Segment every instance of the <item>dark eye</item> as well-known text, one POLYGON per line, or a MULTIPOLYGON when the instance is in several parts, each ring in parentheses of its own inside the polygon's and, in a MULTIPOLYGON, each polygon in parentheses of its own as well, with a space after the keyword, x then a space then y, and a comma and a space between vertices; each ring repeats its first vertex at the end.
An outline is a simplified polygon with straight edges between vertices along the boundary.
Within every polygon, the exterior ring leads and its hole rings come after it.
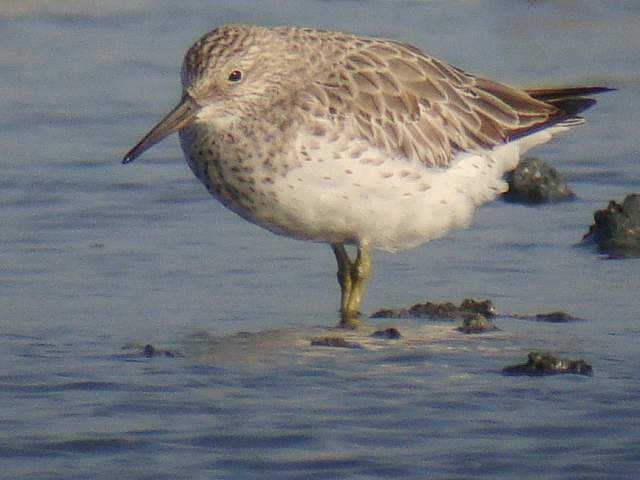
POLYGON ((228 77, 228 81, 233 82, 239 82, 242 78, 242 72, 238 70, 235 70, 231 72, 228 77))

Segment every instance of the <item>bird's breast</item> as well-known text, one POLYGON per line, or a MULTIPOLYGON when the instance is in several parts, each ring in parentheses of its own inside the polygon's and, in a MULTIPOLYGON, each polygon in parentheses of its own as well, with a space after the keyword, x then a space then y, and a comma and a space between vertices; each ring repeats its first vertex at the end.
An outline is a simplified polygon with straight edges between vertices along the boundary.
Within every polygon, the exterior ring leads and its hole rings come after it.
POLYGON ((295 168, 297 161, 283 141, 282 131, 272 124, 264 124, 257 128, 251 128, 246 124, 218 130, 209 125, 195 124, 181 131, 180 138, 187 163, 195 175, 215 198, 230 209, 248 220, 278 233, 286 233, 279 223, 277 211, 283 208, 279 204, 278 185, 291 169, 295 168))

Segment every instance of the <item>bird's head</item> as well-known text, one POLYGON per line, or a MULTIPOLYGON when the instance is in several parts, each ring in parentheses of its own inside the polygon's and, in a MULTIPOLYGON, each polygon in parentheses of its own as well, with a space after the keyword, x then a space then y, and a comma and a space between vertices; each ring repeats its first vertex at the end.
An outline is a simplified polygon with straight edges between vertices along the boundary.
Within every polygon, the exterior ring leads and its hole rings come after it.
POLYGON ((168 136, 198 122, 207 122, 213 124, 235 118, 240 118, 248 112, 270 104, 285 95, 303 69, 295 48, 290 48, 290 40, 276 31, 261 27, 248 25, 226 25, 205 34, 189 49, 184 59, 181 72, 183 90, 181 99, 177 106, 163 119, 125 156, 123 163, 130 163, 152 146, 168 136))

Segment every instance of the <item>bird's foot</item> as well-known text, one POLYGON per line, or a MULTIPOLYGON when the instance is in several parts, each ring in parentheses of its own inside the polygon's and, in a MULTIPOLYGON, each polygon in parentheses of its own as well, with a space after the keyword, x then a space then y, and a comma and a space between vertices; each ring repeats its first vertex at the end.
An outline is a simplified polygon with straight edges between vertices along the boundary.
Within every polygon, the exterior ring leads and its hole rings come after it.
POLYGON ((356 330, 364 325, 364 322, 358 318, 358 314, 354 314, 348 315, 342 314, 339 326, 341 328, 352 330, 356 330))

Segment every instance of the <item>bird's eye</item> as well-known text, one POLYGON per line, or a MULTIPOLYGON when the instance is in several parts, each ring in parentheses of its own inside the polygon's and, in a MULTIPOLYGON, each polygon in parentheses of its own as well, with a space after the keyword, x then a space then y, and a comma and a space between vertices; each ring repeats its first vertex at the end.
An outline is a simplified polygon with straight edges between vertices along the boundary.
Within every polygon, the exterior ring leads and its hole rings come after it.
POLYGON ((229 80, 227 81, 236 83, 239 82, 242 78, 242 72, 238 70, 234 70, 229 74, 228 79, 229 80))

